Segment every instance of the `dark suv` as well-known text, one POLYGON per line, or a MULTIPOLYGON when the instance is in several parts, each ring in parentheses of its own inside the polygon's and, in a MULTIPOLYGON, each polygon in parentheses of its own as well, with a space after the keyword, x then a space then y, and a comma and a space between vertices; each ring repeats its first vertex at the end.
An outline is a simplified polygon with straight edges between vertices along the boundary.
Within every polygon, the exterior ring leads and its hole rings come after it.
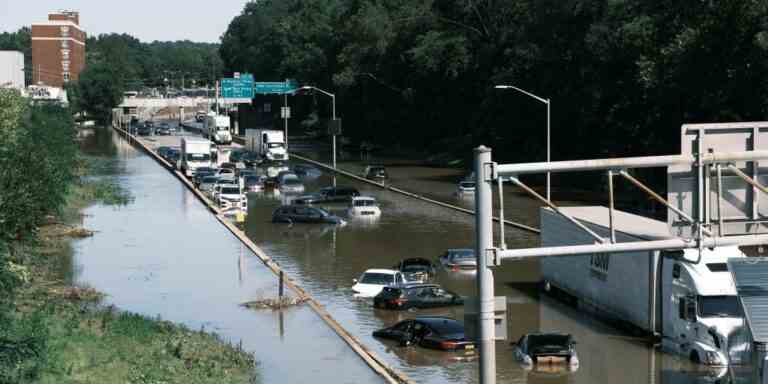
POLYGON ((399 286, 392 286, 384 287, 382 291, 374 297, 374 308, 401 310, 412 308, 427 308, 459 305, 463 305, 464 301, 462 297, 452 292, 446 290, 435 284, 407 284, 399 286))
POLYGON ((319 194, 323 196, 323 200, 326 202, 348 202, 352 200, 352 197, 356 197, 360 195, 359 191, 352 187, 347 187, 339 186, 337 187, 325 187, 318 191, 319 194))
POLYGON ((274 211, 272 218, 272 222, 299 223, 319 223, 344 224, 343 220, 336 216, 331 214, 323 209, 315 207, 299 205, 290 205, 286 206, 281 206, 274 211))

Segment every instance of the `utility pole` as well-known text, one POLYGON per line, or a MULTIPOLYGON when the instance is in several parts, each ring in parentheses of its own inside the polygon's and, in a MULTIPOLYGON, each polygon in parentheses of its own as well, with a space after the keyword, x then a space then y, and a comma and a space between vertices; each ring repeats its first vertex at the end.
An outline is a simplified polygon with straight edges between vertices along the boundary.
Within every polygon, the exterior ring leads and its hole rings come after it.
POLYGON ((496 380, 495 333, 494 317, 495 313, 494 290, 494 279, 493 274, 488 264, 488 255, 493 246, 492 198, 492 184, 494 176, 493 165, 491 161, 491 149, 483 145, 475 149, 475 160, 476 194, 475 201, 476 241, 475 250, 477 261, 477 286, 479 311, 478 324, 479 335, 478 340, 480 347, 480 384, 495 384, 496 380))

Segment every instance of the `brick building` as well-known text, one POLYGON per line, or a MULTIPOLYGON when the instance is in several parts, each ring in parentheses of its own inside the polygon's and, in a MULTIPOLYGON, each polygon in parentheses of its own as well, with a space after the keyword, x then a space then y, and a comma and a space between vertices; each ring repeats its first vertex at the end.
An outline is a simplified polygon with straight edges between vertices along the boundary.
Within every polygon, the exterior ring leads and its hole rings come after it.
POLYGON ((34 23, 31 27, 32 53, 32 84, 43 84, 58 87, 71 80, 77 80, 85 64, 86 33, 79 27, 79 13, 72 11, 61 11, 48 14, 48 22, 34 23))

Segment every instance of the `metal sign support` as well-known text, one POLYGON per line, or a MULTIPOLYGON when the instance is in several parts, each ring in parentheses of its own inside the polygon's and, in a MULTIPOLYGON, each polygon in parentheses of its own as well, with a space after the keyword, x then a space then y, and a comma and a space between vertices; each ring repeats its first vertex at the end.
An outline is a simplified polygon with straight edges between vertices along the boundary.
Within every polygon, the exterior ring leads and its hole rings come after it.
POLYGON ((476 239, 475 253, 477 258, 477 283, 479 312, 478 323, 479 336, 478 341, 480 356, 480 382, 484 384, 496 384, 496 369, 494 317, 495 312, 494 301, 494 276, 488 264, 487 251, 493 247, 492 196, 493 167, 487 166, 491 164, 491 149, 483 146, 475 148, 475 161, 476 193, 475 203, 476 239))

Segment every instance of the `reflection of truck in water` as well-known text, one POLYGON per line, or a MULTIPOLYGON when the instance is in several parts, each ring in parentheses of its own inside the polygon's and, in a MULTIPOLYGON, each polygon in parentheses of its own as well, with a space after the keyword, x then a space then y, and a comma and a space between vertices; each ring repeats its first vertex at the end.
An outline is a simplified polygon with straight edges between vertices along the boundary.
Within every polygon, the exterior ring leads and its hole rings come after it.
MULTIPOLYGON (((746 257, 736 246, 701 250, 689 249, 681 251, 648 251, 545 258, 541 260, 541 274, 547 285, 577 299, 579 306, 590 308, 602 316, 630 326, 634 329, 660 337, 665 350, 685 356, 695 362, 711 365, 729 365, 728 350, 729 338, 740 330, 744 323, 733 280, 726 263, 729 258, 746 257)), ((595 239, 562 216, 549 209, 541 209, 541 231, 542 247, 593 244, 595 239)), ((619 211, 614 211, 614 225, 617 242, 625 242, 666 239, 671 237, 666 223, 619 211)), ((602 207, 568 207, 560 209, 605 239, 610 237, 608 208, 602 207)))
POLYGON ((179 163, 179 168, 186 176, 191 177, 196 174, 196 169, 202 167, 211 167, 211 154, 210 150, 211 146, 210 141, 204 139, 184 137, 181 140, 181 149, 179 163))
POLYGON ((246 146, 248 150, 268 161, 288 161, 288 156, 284 133, 278 130, 254 129, 246 129, 246 146))
POLYGON ((213 141, 218 144, 231 144, 232 140, 232 136, 230 130, 230 120, 229 116, 223 115, 217 115, 214 113, 210 113, 205 117, 203 131, 204 135, 213 141))

